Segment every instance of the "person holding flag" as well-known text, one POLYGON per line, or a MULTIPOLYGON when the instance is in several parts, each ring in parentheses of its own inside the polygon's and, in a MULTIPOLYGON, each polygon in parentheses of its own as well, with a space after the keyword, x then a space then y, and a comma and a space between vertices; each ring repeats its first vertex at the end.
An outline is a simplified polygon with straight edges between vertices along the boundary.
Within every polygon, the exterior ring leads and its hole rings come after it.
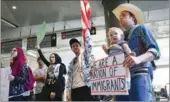
POLYGON ((81 48, 81 44, 78 40, 74 38, 70 40, 69 44, 76 57, 71 60, 68 71, 68 78, 66 88, 67 91, 66 96, 67 101, 71 101, 69 100, 76 101, 93 101, 93 98, 91 94, 90 85, 90 74, 89 76, 90 68, 90 62, 92 47, 92 40, 90 36, 90 32, 89 29, 91 26, 90 19, 91 9, 88 0, 82 0, 80 1, 81 7, 81 11, 82 25, 82 35, 83 39, 84 49, 81 48))

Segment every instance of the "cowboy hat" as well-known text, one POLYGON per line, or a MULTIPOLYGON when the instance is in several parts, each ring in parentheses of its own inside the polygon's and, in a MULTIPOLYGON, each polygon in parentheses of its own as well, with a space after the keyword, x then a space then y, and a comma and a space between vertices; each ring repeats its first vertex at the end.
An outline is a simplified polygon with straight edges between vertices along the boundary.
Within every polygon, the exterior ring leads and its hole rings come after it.
POLYGON ((125 4, 121 4, 111 12, 113 12, 114 15, 115 13, 115 15, 119 20, 120 13, 123 11, 128 11, 132 13, 135 17, 137 21, 137 24, 143 24, 144 22, 144 16, 142 11, 137 7, 136 6, 129 3, 123 3, 125 4))

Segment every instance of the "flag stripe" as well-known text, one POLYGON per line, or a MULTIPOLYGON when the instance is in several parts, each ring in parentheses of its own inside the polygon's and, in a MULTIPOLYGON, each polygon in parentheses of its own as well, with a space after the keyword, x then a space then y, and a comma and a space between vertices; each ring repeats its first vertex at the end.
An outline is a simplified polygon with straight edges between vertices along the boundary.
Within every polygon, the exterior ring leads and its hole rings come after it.
POLYGON ((83 39, 85 42, 86 29, 87 31, 90 27, 91 26, 90 19, 91 10, 90 5, 88 1, 89 0, 81 0, 80 2, 81 6, 80 4, 81 8, 80 9, 81 13, 82 23, 82 33, 83 39))
POLYGON ((84 45, 84 49, 85 49, 83 54, 84 56, 84 61, 83 65, 84 63, 83 71, 84 81, 86 84, 86 85, 90 86, 88 82, 90 81, 90 79, 89 72, 91 67, 90 66, 90 60, 92 48, 92 40, 91 38, 89 29, 91 28, 90 19, 91 10, 90 5, 88 1, 89 0, 81 0, 80 3, 81 8, 80 9, 81 16, 82 26, 82 36, 84 45))
POLYGON ((88 26, 88 21, 85 14, 84 14, 82 10, 81 11, 81 17, 83 21, 82 23, 86 24, 84 26, 83 24, 83 29, 87 28, 88 26))
POLYGON ((82 2, 81 0, 81 16, 83 20, 84 24, 85 22, 86 29, 91 27, 89 26, 91 25, 90 22, 90 18, 91 10, 90 5, 87 0, 83 0, 82 2))

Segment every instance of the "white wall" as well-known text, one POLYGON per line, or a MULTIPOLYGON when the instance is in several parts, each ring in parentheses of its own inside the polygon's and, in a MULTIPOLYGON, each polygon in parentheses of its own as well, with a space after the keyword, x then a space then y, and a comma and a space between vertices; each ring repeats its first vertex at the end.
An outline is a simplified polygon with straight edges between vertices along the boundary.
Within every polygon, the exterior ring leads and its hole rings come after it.
POLYGON ((165 86, 165 84, 169 83, 169 68, 159 68, 155 70, 154 73, 154 77, 153 82, 154 86, 165 86))

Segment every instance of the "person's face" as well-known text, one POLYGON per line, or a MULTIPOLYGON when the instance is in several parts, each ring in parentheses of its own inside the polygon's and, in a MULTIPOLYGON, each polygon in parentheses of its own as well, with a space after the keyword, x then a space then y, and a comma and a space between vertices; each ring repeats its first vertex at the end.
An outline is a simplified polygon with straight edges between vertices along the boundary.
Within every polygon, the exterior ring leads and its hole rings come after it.
POLYGON ((42 68, 44 64, 43 63, 41 59, 40 59, 36 62, 38 62, 39 68, 42 68))
POLYGON ((54 64, 55 62, 55 56, 56 55, 52 54, 50 56, 50 63, 54 64))
POLYGON ((16 56, 17 58, 18 53, 16 48, 13 48, 11 52, 11 57, 15 58, 16 56))
POLYGON ((128 11, 122 11, 120 14, 119 18, 120 20, 120 24, 123 28, 127 28, 127 27, 130 23, 134 22, 134 17, 132 17, 128 11))
POLYGON ((73 43, 71 47, 72 47, 72 51, 76 54, 80 53, 80 45, 77 43, 73 43))
POLYGON ((109 29, 109 38, 112 44, 116 44, 117 42, 121 40, 122 36, 121 32, 116 29, 109 29))

